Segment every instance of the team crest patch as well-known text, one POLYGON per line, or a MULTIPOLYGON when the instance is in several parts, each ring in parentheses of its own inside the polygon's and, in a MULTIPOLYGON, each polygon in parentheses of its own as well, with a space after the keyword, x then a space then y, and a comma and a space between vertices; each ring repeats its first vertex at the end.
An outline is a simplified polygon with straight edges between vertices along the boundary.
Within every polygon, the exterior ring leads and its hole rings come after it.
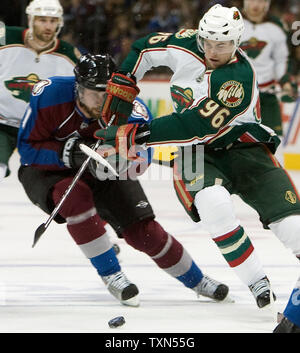
POLYGON ((297 200, 295 193, 294 193, 291 191, 286 191, 285 198, 287 201, 293 204, 295 204, 297 200))
POLYGON ((50 85, 52 83, 51 80, 47 79, 43 80, 42 80, 35 84, 32 91, 32 95, 35 96, 39 95, 43 92, 45 87, 50 85))
POLYGON ((148 121, 149 119, 149 115, 147 110, 145 106, 137 100, 134 100, 133 104, 133 108, 131 116, 132 119, 143 119, 144 121, 148 121))
POLYGON ((250 39, 241 43, 240 48, 246 52, 249 57, 254 59, 260 55, 260 54, 267 44, 267 42, 263 41, 260 40, 255 37, 251 37, 250 39))
POLYGON ((240 18, 240 16, 239 11, 234 11, 233 15, 233 19, 235 20, 239 20, 240 18))
POLYGON ((239 82, 232 80, 224 83, 217 94, 218 98, 225 106, 230 107, 230 108, 239 106, 242 102, 244 98, 244 90, 243 85, 239 82))
POLYGON ((186 38, 190 38, 196 34, 197 32, 197 30, 191 29, 183 29, 179 31, 175 34, 175 37, 179 39, 186 38))
POLYGON ((4 83, 6 87, 11 93, 14 97, 14 98, 22 100, 28 103, 30 99, 30 95, 34 86, 41 79, 34 73, 30 73, 29 75, 25 76, 18 76, 14 77, 10 80, 5 81, 4 83))
POLYGON ((193 103, 194 102, 193 93, 192 89, 188 87, 189 88, 184 88, 174 85, 171 88, 171 96, 174 102, 176 110, 179 112, 181 112, 185 109, 189 108, 193 103))

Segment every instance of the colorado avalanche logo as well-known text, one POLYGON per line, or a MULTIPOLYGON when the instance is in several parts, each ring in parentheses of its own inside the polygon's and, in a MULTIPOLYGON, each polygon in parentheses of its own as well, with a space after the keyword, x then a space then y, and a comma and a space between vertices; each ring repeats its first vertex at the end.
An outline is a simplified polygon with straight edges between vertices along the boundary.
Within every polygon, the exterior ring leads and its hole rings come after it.
POLYGON ((50 85, 52 83, 51 80, 47 79, 43 80, 42 80, 35 84, 32 91, 32 95, 35 96, 39 95, 43 92, 45 87, 50 85))
POLYGON ((131 116, 131 118, 136 119, 144 119, 142 120, 147 121, 149 120, 149 116, 147 111, 144 105, 139 102, 140 101, 134 100, 133 104, 133 108, 131 116))

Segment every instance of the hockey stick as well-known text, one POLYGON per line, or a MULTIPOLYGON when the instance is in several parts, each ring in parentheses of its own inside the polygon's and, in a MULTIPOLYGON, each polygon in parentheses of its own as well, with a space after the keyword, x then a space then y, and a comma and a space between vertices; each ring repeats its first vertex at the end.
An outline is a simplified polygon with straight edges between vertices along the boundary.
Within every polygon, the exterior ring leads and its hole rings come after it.
MULTIPOLYGON (((107 167, 115 176, 119 177, 119 175, 116 170, 112 167, 112 165, 108 162, 97 152, 96 153, 96 149, 92 149, 86 145, 82 144, 80 144, 79 147, 85 154, 101 164, 107 167)), ((145 136, 146 135, 150 133, 148 132, 143 132, 136 135, 136 138, 140 138, 145 136)))
MULTIPOLYGON (((66 199, 73 189, 75 185, 80 178, 87 167, 92 157, 88 155, 88 157, 83 163, 77 173, 74 177, 71 184, 68 187, 65 191, 61 199, 52 212, 46 222, 41 224, 36 230, 34 235, 34 239, 32 247, 33 248, 36 244, 42 235, 46 230, 59 211, 62 205, 65 201, 66 199)), ((99 140, 98 140, 92 150, 95 151, 99 148, 103 141, 99 140)), ((111 118, 106 127, 106 128, 110 126, 113 122, 115 118, 115 114, 113 114, 111 118)))
MULTIPOLYGON (((41 224, 36 230, 34 236, 34 241, 32 247, 33 248, 36 244, 42 235, 46 230, 59 211, 62 205, 65 201, 68 196, 73 189, 75 185, 80 178, 87 167, 91 159, 90 155, 83 163, 77 173, 74 177, 71 183, 65 191, 61 199, 52 212, 46 222, 41 224)), ((99 140, 98 140, 95 145, 93 149, 94 150, 95 150, 101 145, 101 141, 99 140)))
POLYGON ((299 96, 296 102, 294 110, 290 119, 290 120, 287 133, 285 135, 283 141, 283 146, 286 146, 288 143, 290 135, 293 129, 293 125, 296 120, 296 119, 298 112, 300 104, 300 98, 299 96))
POLYGON ((107 167, 114 175, 118 177, 119 176, 115 169, 111 166, 109 162, 108 162, 98 153, 97 153, 95 149, 92 149, 86 145, 82 144, 80 144, 79 147, 88 157, 92 158, 101 164, 107 167))

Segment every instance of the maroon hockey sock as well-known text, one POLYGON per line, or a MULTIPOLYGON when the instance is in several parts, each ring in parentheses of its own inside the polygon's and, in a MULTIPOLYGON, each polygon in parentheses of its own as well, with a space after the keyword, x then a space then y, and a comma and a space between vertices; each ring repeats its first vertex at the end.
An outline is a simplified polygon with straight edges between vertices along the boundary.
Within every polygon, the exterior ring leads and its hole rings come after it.
POLYGON ((151 257, 157 264, 162 269, 168 268, 178 263, 182 257, 183 253, 183 247, 177 240, 166 232, 161 226, 161 225, 154 220, 144 220, 127 227, 123 234, 122 234, 127 243, 136 249, 145 253, 151 257))
MULTIPOLYGON (((68 229, 75 242, 79 245, 87 243, 97 238, 105 233, 104 223, 99 216, 95 208, 92 193, 89 187, 83 182, 79 181, 74 188, 62 206, 59 213, 66 219, 68 229)), ((71 182, 71 178, 66 178, 55 185, 52 195, 55 205, 59 202, 65 190, 71 182)))

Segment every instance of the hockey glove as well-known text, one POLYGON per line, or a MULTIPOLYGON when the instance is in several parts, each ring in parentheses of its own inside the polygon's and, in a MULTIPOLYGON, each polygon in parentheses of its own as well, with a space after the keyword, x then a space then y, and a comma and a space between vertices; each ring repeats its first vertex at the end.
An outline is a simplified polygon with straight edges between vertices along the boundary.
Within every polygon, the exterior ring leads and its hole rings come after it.
POLYGON ((102 108, 102 119, 101 119, 104 126, 111 125, 118 125, 127 124, 129 116, 130 116, 133 108, 133 102, 136 97, 140 91, 136 84, 134 76, 129 74, 125 75, 121 73, 113 73, 111 79, 107 83, 106 92, 103 103, 102 108))
POLYGON ((94 135, 94 137, 103 141, 103 144, 114 146, 117 152, 124 158, 131 160, 139 160, 142 158, 137 155, 136 145, 142 145, 146 143, 150 135, 149 125, 145 124, 143 125, 133 124, 127 124, 119 127, 115 126, 108 127, 107 129, 97 130, 94 135))
POLYGON ((95 144, 95 142, 90 140, 86 140, 76 137, 70 137, 64 144, 60 154, 60 157, 63 163, 64 163, 66 167, 71 168, 77 169, 81 167, 82 163, 86 160, 87 157, 85 153, 81 151, 79 145, 82 143, 92 148, 95 144))
POLYGON ((115 171, 117 175, 111 171, 108 167, 92 158, 90 162, 89 167, 90 172, 93 176, 99 180, 104 180, 108 179, 111 180, 115 180, 118 178, 127 179, 127 171, 131 166, 133 162, 123 158, 117 153, 114 147, 110 147, 100 146, 96 152, 106 160, 115 171))

